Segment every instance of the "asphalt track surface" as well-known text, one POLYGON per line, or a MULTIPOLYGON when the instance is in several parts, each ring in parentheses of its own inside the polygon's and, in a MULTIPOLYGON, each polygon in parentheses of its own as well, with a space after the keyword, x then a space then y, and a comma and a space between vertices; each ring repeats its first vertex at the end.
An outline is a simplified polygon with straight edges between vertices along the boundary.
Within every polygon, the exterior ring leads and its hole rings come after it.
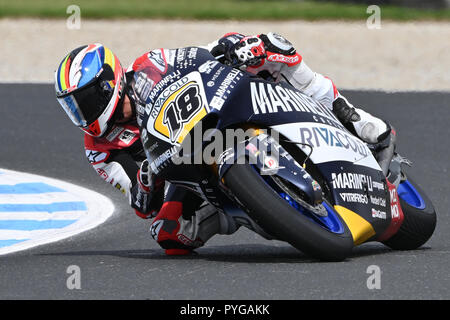
POLYGON ((92 189, 111 198, 117 208, 113 216, 96 228, 59 242, 0 257, 0 299, 233 299, 271 299, 450 299, 450 273, 448 266, 450 261, 449 172, 450 146, 449 141, 450 93, 394 93, 349 91, 343 93, 356 105, 361 105, 374 114, 389 120, 396 127, 398 134, 398 152, 413 161, 413 176, 423 186, 434 203, 438 214, 436 233, 422 248, 412 251, 394 251, 378 243, 368 243, 357 247, 346 261, 338 263, 323 263, 312 260, 283 242, 266 240, 243 228, 232 236, 215 236, 204 247, 197 250, 198 255, 187 257, 167 257, 147 232, 150 222, 136 217, 122 195, 100 179, 85 159, 81 131, 74 127, 55 101, 53 86, 45 84, 0 84, 1 168, 23 171, 60 179, 92 189), (381 289, 367 289, 367 267, 377 265, 381 270, 381 289), (69 276, 67 270, 70 265, 78 265, 81 272, 81 289, 68 289, 66 283, 69 276))

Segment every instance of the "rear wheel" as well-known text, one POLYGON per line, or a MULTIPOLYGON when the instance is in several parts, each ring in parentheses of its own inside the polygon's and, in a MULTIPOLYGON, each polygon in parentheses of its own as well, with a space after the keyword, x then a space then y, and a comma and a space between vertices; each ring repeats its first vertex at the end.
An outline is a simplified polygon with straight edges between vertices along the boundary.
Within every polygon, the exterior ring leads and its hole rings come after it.
POLYGON ((383 243, 393 249, 402 250, 409 250, 416 249, 426 243, 433 233, 436 225, 436 213, 433 205, 431 201, 426 195, 424 191, 412 180, 409 178, 399 184, 398 192, 400 203, 404 216, 404 220, 398 232, 393 236, 383 243))
POLYGON ((329 203, 325 201, 319 206, 306 208, 300 199, 302 195, 286 181, 280 184, 278 180, 273 184, 269 181, 271 176, 263 176, 268 178, 264 179, 250 164, 234 164, 227 172, 224 177, 225 183, 242 204, 249 210, 248 215, 267 232, 288 243, 311 257, 326 261, 342 261, 351 253, 353 246, 353 241, 351 233, 345 223, 329 203))

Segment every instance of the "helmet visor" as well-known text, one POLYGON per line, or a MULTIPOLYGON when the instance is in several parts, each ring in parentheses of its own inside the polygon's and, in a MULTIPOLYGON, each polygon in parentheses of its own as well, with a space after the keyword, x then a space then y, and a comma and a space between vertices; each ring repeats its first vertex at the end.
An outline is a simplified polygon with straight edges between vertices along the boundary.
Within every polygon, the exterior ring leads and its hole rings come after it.
POLYGON ((87 127, 96 120, 101 115, 108 105, 114 93, 114 88, 111 83, 111 80, 114 80, 114 74, 109 66, 105 65, 100 71, 90 82, 79 88, 70 91, 57 92, 57 99, 74 124, 80 127, 87 127))

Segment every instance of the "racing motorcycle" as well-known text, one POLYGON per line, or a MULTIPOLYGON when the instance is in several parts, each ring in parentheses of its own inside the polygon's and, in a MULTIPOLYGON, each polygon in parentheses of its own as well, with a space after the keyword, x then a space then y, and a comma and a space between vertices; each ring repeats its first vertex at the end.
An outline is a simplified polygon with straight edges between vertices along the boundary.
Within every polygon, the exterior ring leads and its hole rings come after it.
POLYGON ((167 181, 190 190, 195 197, 200 197, 220 211, 232 217, 237 223, 254 231, 266 238, 285 241, 311 257, 326 261, 341 261, 350 255, 354 246, 371 241, 381 242, 393 249, 405 250, 419 248, 432 236, 436 223, 436 214, 432 203, 419 185, 406 174, 403 166, 412 164, 395 152, 395 134, 391 134, 390 146, 377 153, 343 126, 328 108, 285 83, 275 83, 220 63, 206 50, 195 47, 154 50, 148 54, 149 63, 134 73, 135 94, 138 99, 138 121, 141 127, 141 139, 152 170, 167 181), (244 137, 225 144, 219 137, 229 131, 245 132, 244 137), (213 140, 223 147, 222 151, 205 153, 213 140))

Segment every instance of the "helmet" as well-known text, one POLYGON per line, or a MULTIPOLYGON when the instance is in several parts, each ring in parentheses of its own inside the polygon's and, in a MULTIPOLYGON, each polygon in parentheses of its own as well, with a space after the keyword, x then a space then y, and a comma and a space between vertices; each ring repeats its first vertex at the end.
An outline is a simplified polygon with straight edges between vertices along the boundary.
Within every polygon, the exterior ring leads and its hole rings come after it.
POLYGON ((113 54, 111 50, 99 43, 86 45, 73 50, 63 59, 55 73, 55 87, 57 100, 75 125, 79 127, 88 134, 95 137, 100 137, 107 131, 114 121, 114 113, 118 105, 123 104, 125 80, 125 73, 117 57, 113 54))

